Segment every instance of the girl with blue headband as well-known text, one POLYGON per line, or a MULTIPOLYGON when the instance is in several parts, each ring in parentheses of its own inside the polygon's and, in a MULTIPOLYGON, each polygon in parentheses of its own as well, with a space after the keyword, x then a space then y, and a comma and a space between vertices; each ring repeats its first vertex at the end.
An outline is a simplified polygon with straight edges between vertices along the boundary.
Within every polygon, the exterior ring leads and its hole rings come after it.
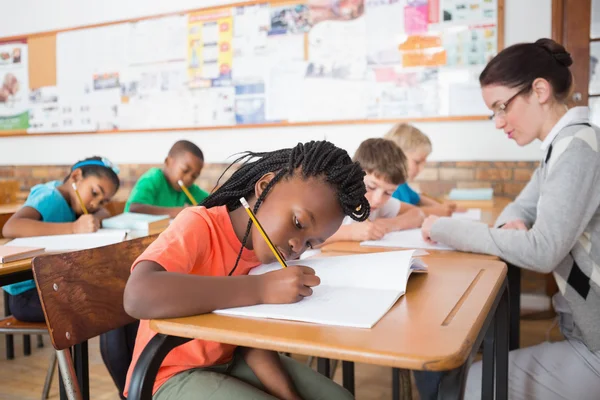
MULTIPOLYGON (((103 207, 114 195, 119 187, 118 169, 106 159, 99 157, 92 157, 78 162, 72 166, 70 173, 63 181, 53 181, 37 185, 33 187, 23 207, 14 214, 5 224, 2 231, 3 236, 12 238, 96 232, 99 228, 101 219, 110 216, 103 207), (81 198, 81 202, 78 198, 77 191, 81 198)), ((9 295, 9 303, 12 314, 18 320, 29 322, 41 322, 45 321, 34 281, 30 280, 2 287, 9 295)))

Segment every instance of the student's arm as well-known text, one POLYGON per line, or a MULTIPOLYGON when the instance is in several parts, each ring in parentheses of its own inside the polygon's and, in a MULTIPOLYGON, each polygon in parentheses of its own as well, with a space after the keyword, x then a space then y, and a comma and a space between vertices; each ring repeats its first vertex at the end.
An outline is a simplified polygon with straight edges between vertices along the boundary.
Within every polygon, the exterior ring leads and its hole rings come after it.
POLYGON ((399 210, 395 216, 387 218, 378 218, 375 222, 375 224, 381 226, 388 232, 410 229, 419 228, 423 222, 424 218, 424 213, 416 206, 406 203, 401 202, 401 205, 399 210))
POLYGON ((163 207, 154 205, 158 196, 159 186, 156 181, 157 177, 157 173, 147 173, 137 181, 127 201, 126 210, 130 212, 157 215, 167 215, 171 218, 175 218, 185 207, 163 207))
POLYGON ((290 377, 286 371, 277 352, 267 350, 250 348, 242 348, 242 356, 247 364, 265 388, 266 392, 279 399, 288 400, 302 400, 297 391, 290 377))
POLYGON ((433 199, 425 195, 421 194, 419 206, 423 212, 427 215, 448 216, 452 216, 453 212, 456 211, 456 204, 452 203, 440 203, 433 199))
MULTIPOLYGON (((510 263, 532 270, 544 273, 551 272, 567 255, 571 251, 600 206, 600 157, 586 142, 574 137, 563 154, 556 154, 556 160, 544 183, 544 194, 540 199, 537 209, 537 218, 530 230, 489 228, 485 223, 447 218, 440 218, 429 227, 429 236, 432 240, 447 244, 458 250, 496 255, 510 263)), ((427 237, 427 224, 426 220, 423 233, 427 237)), ((531 194, 526 193, 525 199, 529 201, 531 194)), ((534 181, 527 186, 538 184, 534 181)))
POLYGON ((131 203, 129 209, 130 212, 157 215, 167 215, 171 218, 175 218, 185 207, 165 207, 153 206, 148 204, 136 203, 131 203))
POLYGON ((204 314, 219 309, 262 304, 279 304, 296 302, 312 294, 312 287, 318 285, 320 281, 311 268, 301 266, 284 268, 261 275, 227 276, 199 276, 173 272, 169 272, 158 263, 151 261, 141 261, 134 269, 126 285, 124 296, 124 307, 128 314, 138 319, 172 318, 204 314))
POLYGON ((101 207, 93 214, 95 218, 99 221, 101 221, 104 219, 110 218, 112 216, 111 215, 106 208, 102 207, 101 207))
POLYGON ((3 237, 12 238, 39 236, 43 236, 80 233, 88 233, 97 231, 99 228, 99 220, 90 214, 81 216, 77 221, 64 223, 51 223, 41 221, 42 217, 40 213, 34 208, 26 206, 19 210, 7 221, 2 230, 3 237))
POLYGON ((342 241, 358 241, 377 240, 382 238, 386 234, 386 229, 370 221, 365 221, 363 222, 355 222, 346 225, 342 225, 335 234, 331 236, 321 245, 316 247, 318 248, 331 243, 342 241))
POLYGON ((204 218, 188 209, 184 218, 177 218, 146 250, 136 262, 126 285, 124 296, 124 307, 129 314, 138 319, 145 319, 179 317, 195 315, 211 312, 218 309, 267 303, 292 303, 312 294, 311 287, 319 284, 319 279, 309 267, 288 267, 261 275, 227 276, 211 276, 210 255, 213 246, 220 246, 210 242, 210 226, 204 218))

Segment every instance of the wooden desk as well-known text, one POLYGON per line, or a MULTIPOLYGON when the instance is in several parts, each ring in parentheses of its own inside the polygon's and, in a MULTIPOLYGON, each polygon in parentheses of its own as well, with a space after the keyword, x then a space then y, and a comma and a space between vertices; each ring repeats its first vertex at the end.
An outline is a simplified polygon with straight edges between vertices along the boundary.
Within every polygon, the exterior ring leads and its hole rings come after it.
POLYGON ((7 214, 13 215, 11 214, 13 214, 20 209, 23 205, 23 203, 13 203, 9 204, 0 204, 0 215, 7 214))
MULTIPOLYGON (((232 317, 209 314, 185 318, 150 321, 150 327, 158 333, 145 348, 135 368, 128 398, 134 400, 149 398, 158 367, 171 349, 192 339, 211 340, 230 344, 344 360, 344 385, 353 393, 353 374, 352 362, 361 362, 408 369, 435 371, 451 371, 443 380, 444 398, 461 398, 461 385, 471 361, 487 333, 484 375, 487 383, 493 382, 494 363, 496 367, 498 398, 507 398, 508 345, 508 299, 505 264, 496 260, 450 257, 433 257, 428 260, 429 274, 415 274, 409 280, 407 292, 372 329, 359 329, 277 320, 232 317)), ((489 392, 494 387, 493 383, 485 387, 489 392)))
POLYGON ((0 238, 2 238, 2 229, 4 225, 8 220, 23 204, 0 204, 0 238))

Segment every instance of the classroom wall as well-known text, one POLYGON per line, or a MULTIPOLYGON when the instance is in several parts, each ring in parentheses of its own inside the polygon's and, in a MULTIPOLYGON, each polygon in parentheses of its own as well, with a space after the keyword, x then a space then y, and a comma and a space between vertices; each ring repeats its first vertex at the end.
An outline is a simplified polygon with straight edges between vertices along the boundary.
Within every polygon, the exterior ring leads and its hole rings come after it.
MULTIPOLYGON (((182 138, 194 141, 204 149, 208 163, 223 163, 233 153, 245 150, 272 149, 291 146, 300 141, 327 138, 352 153, 361 141, 369 137, 380 136, 389 128, 389 124, 350 125, 255 129, 230 129, 226 130, 127 134, 98 134, 0 138, 0 166, 35 166, 70 165, 77 159, 93 153, 105 156, 120 164, 153 164, 163 159, 167 150, 175 140, 182 138)), ((93 2, 76 0, 20 0, 3 3, 0 7, 0 37, 22 34, 170 12, 233 2, 214 0, 183 0, 167 2, 163 0, 106 0, 93 2)), ((477 161, 534 161, 540 158, 539 142, 521 149, 494 128, 493 123, 488 121, 465 121, 416 124, 433 138, 434 148, 430 161, 436 162, 477 161)), ((505 0, 505 45, 551 36, 551 0, 505 0)))

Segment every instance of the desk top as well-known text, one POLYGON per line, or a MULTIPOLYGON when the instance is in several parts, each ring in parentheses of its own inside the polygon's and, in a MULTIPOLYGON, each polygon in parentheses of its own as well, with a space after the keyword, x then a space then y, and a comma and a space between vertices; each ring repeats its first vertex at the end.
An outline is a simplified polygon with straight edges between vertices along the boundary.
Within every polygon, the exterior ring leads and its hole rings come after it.
POLYGON ((208 314, 191 317, 165 320, 151 320, 150 328, 164 334, 215 341, 237 345, 350 361, 419 370, 449 370, 462 365, 467 358, 506 276, 506 264, 495 260, 458 257, 432 257, 427 259, 429 274, 413 274, 409 280, 407 292, 372 329, 348 328, 279 320, 244 318, 208 314))
MULTIPOLYGON (((28 270, 32 267, 31 263, 33 258, 29 258, 8 263, 0 263, 0 276, 28 270)), ((139 238, 144 237, 149 235, 147 231, 138 231, 132 230, 126 236, 125 240, 130 240, 139 238)), ((0 238, 0 245, 4 245, 13 239, 0 238)))
POLYGON ((24 203, 12 203, 8 204, 0 204, 0 215, 5 214, 13 214, 17 211, 22 207, 24 203))

